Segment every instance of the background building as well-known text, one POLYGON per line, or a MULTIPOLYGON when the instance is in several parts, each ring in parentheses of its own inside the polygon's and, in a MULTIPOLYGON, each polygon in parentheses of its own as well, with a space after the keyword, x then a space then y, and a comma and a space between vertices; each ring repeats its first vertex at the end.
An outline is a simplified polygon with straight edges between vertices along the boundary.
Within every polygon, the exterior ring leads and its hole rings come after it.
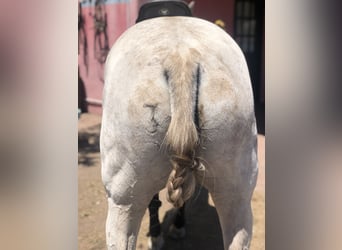
MULTIPOLYGON (((79 5, 79 106, 85 111, 101 113, 104 63, 108 52, 110 48, 119 36, 128 28, 134 24, 140 7, 147 0, 83 0, 79 5)), ((255 99, 257 113, 264 113, 264 92, 265 88, 264 65, 264 0, 196 0, 193 15, 218 24, 219 25, 224 25, 224 29, 235 39, 242 49, 246 57, 252 81, 255 99)))

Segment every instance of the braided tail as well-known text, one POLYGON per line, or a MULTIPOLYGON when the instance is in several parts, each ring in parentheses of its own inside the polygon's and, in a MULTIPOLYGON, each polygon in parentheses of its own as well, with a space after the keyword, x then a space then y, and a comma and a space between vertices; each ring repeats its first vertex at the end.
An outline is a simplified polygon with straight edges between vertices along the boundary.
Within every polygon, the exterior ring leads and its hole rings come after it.
POLYGON ((172 203, 177 208, 181 207, 184 203, 187 200, 191 197, 194 192, 196 184, 196 180, 195 177, 194 172, 198 167, 200 163, 197 159, 192 159, 188 157, 174 155, 171 160, 172 165, 173 169, 169 177, 167 185, 167 192, 168 190, 167 197, 168 201, 172 203))
POLYGON ((195 149, 198 144, 199 138, 195 122, 194 121, 197 99, 198 88, 197 83, 198 66, 196 62, 198 60, 199 54, 195 49, 188 49, 185 51, 179 51, 168 56, 164 63, 166 79, 169 85, 171 113, 171 121, 166 136, 166 141, 172 152, 171 163, 173 169, 169 177, 167 184, 168 193, 166 198, 176 207, 181 207, 187 199, 189 199, 194 192, 196 184, 195 172, 200 163, 195 158, 195 149))

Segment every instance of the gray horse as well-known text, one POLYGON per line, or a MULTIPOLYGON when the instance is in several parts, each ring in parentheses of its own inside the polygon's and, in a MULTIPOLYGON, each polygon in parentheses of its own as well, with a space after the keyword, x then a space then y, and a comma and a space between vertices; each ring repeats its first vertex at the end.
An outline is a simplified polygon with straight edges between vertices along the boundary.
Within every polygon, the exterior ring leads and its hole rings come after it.
POLYGON ((142 218, 154 195, 167 185, 169 201, 179 208, 193 194, 196 183, 202 184, 209 190, 217 210, 222 230, 225 250, 244 250, 249 248, 252 235, 252 221, 251 198, 256 182, 258 170, 257 163, 257 135, 251 84, 248 69, 243 54, 238 46, 226 32, 212 23, 193 17, 179 17, 159 17, 143 21, 128 29, 117 41, 109 53, 106 64, 101 137, 102 179, 108 195, 108 212, 106 224, 106 237, 108 249, 124 250, 135 249, 137 237, 142 218))

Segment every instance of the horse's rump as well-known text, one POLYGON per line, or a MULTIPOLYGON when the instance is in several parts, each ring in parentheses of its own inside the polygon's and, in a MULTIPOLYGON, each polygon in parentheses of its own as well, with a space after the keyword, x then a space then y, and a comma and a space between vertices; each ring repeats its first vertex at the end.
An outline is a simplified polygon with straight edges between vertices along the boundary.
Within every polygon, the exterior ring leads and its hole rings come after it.
POLYGON ((196 171, 200 165, 199 156, 197 150, 207 146, 200 143, 209 139, 223 143, 223 137, 236 144, 240 143, 236 135, 249 130, 253 125, 253 99, 247 66, 241 51, 231 37, 213 24, 200 19, 189 17, 163 17, 147 20, 137 24, 124 33, 118 40, 109 54, 106 65, 104 97, 104 115, 109 116, 113 122, 113 130, 125 128, 124 132, 118 133, 120 137, 126 136, 122 141, 128 141, 132 144, 139 139, 139 149, 144 141, 153 141, 160 146, 168 146, 173 170, 168 181, 169 199, 175 206, 181 206, 184 201, 190 197, 194 190, 196 171))

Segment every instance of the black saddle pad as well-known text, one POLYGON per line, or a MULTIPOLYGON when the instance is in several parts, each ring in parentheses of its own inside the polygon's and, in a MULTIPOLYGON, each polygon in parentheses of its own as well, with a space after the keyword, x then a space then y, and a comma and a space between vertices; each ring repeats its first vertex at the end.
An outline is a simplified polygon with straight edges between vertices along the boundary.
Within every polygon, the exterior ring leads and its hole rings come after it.
POLYGON ((179 1, 163 1, 159 2, 153 2, 147 3, 141 6, 138 17, 136 21, 136 23, 152 18, 166 16, 192 16, 191 10, 190 9, 186 3, 179 1))

